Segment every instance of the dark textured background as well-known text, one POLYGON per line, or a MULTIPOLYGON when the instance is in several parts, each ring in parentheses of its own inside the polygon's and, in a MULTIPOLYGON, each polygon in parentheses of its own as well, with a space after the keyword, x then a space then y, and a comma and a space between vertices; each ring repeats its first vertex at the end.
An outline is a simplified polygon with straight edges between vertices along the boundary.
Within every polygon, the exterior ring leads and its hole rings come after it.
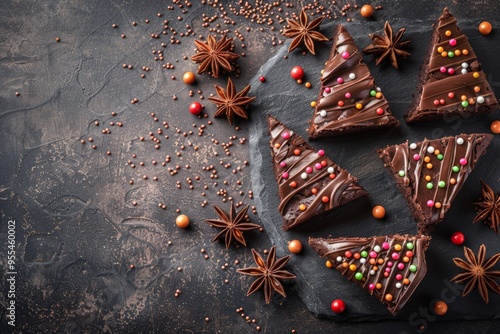
MULTIPOLYGON (((271 305, 265 305, 262 293, 244 297, 252 279, 236 274, 235 269, 252 265, 250 248, 269 249, 273 242, 283 247, 284 240, 269 240, 265 233, 254 232, 246 233, 249 248, 232 248, 227 252, 221 243, 209 243, 216 232, 201 220, 215 217, 211 204, 229 208, 222 200, 221 188, 237 201, 255 205, 247 193, 250 188, 250 168, 259 162, 250 160, 249 128, 258 125, 258 115, 247 122, 238 122, 239 131, 222 119, 213 120, 214 107, 205 99, 207 118, 199 119, 188 114, 187 107, 191 101, 200 100, 197 89, 206 97, 214 92, 213 83, 225 84, 226 74, 216 80, 201 74, 195 87, 188 87, 180 80, 184 71, 197 69, 188 58, 193 54, 195 36, 209 34, 209 29, 202 26, 201 14, 220 14, 222 10, 197 1, 183 8, 169 1, 1 1, 0 6, 0 212, 1 218, 0 251, 3 276, 6 272, 7 221, 16 220, 16 317, 16 333, 94 333, 98 332, 133 333, 167 332, 174 333, 251 332, 259 325, 266 332, 379 332, 383 330, 417 332, 419 323, 405 319, 364 323, 339 323, 317 319, 305 306, 296 290, 303 288, 303 278, 287 285, 288 299, 274 297, 271 305), (170 41, 170 34, 151 40, 150 33, 161 33, 164 18, 181 34, 188 23, 196 33, 165 49, 165 61, 155 61, 151 51, 170 41), (192 218, 192 227, 181 231, 173 225, 177 208, 192 218), (148 134, 159 129, 166 120, 171 128, 164 130, 161 149, 155 150, 148 134), (218 179, 212 179, 204 167, 211 165, 217 169, 218 179), (92 150, 88 141, 83 146, 78 140, 93 137, 98 149, 92 150), (176 165, 182 166, 177 176, 170 176, 167 169, 176 165), (186 178, 201 177, 190 191, 186 178), (122 128, 108 126, 112 118, 125 124, 122 128), (227 157, 221 143, 234 142, 227 157), (173 157, 167 167, 159 166, 167 154, 173 157), (256 323, 248 322, 237 311, 238 307, 256 323), (206 125, 203 136, 197 137, 197 127, 206 125), (160 66, 168 61, 176 67, 168 70, 160 66), (122 69, 122 63, 133 64, 134 70, 122 69), (127 166, 127 160, 134 160, 135 170, 127 166), (105 126, 111 129, 111 134, 100 133, 105 126), (142 72, 141 66, 149 66, 152 71, 142 72), (200 251, 203 247, 209 256, 208 261, 200 251), (166 203, 166 210, 159 209, 158 203, 166 203), (181 133, 191 131, 195 134, 184 137, 181 133), (183 291, 178 298, 174 296, 176 289, 183 291), (140 99, 138 104, 129 103, 134 98, 140 99), (189 89, 194 89, 194 97, 189 97, 189 89), (150 113, 160 119, 156 123, 150 113), (92 125, 98 119, 101 126, 92 125)), ((381 1, 372 4, 384 6, 367 25, 355 11, 348 11, 356 41, 367 42, 364 32, 380 29, 387 18, 396 26, 412 24, 408 38, 424 35, 444 6, 448 5, 470 37, 473 46, 486 47, 477 49, 494 89, 498 90, 499 71, 495 67, 499 45, 497 32, 488 37, 480 36, 473 28, 485 18, 494 23, 500 11, 495 1, 472 1, 464 3, 437 1, 408 1, 395 3, 381 1)), ((245 42, 235 40, 236 52, 248 54, 239 60, 241 75, 234 83, 240 90, 279 49, 271 41, 285 41, 279 36, 280 22, 260 24, 230 13, 235 25, 227 24, 220 18, 210 24, 210 28, 228 29, 231 37, 237 28, 245 37, 245 42)), ((399 73, 387 67, 373 72, 399 119, 409 100, 390 94, 391 88, 384 85, 384 77, 416 81, 414 68, 421 62, 424 49, 412 48, 412 57, 399 73)), ((418 317, 426 322, 428 332, 458 331, 487 331, 496 321, 460 321, 440 322, 418 317)), ((469 182, 472 193, 462 192, 458 200, 465 204, 477 197, 481 170, 486 173, 488 164, 480 164, 469 182)), ((287 268, 296 273, 301 272, 301 257, 311 259, 310 264, 323 273, 322 260, 314 257, 307 248, 304 254, 293 259, 287 268)), ((449 244, 448 235, 453 229, 450 222, 439 225, 433 241, 449 244)), ((339 228, 336 233, 356 234, 348 227, 349 208, 338 211, 339 228)), ((1 279, 1 332, 11 331, 5 324, 6 280, 1 279)), ((358 161, 332 154, 333 158, 354 173, 362 170, 358 161)), ((323 235, 328 229, 318 225, 310 230, 291 231, 289 236, 323 235)), ((385 132, 378 142, 391 143, 402 141, 406 135, 402 131, 397 137, 385 132)), ((304 119, 290 127, 302 134, 311 110, 306 107, 304 119)), ((319 1, 338 15, 344 2, 319 1)), ((282 13, 298 12, 303 2, 291 1, 293 8, 281 4, 282 13)), ((473 295, 449 305, 477 304, 479 297, 473 295)), ((478 224, 471 229, 492 238, 492 231, 478 224)), ((453 208, 456 215, 466 212, 473 217, 471 209, 460 205, 453 208)), ((473 121, 476 127, 486 129, 493 116, 486 116, 484 123, 473 121)), ((372 203, 362 200, 353 207, 368 209, 372 203)), ((375 232, 392 231, 387 220, 375 232)), ((370 176, 360 175, 361 183, 368 188, 370 176)), ((498 186, 498 178, 488 175, 486 179, 498 186)), ((391 182, 385 186, 399 200, 391 182)), ((463 124, 453 132, 467 131, 468 127, 463 124)), ((310 60, 294 53, 290 59, 310 60)), ((379 167, 375 172, 390 181, 379 167)), ((413 227, 403 226, 398 232, 410 231, 413 227)), ((275 183, 270 183, 269 194, 275 192, 275 183)), ((332 22, 346 23, 345 16, 332 22)), ((316 96, 315 85, 307 94, 316 96)), ((283 95, 288 85, 275 93, 283 95)))
MULTIPOLYGON (((288 241, 296 238, 307 244, 308 237, 363 237, 401 233, 417 234, 417 226, 405 200, 396 187, 393 177, 378 157, 377 149, 407 141, 416 142, 425 138, 435 138, 463 133, 490 133, 489 126, 495 115, 464 119, 451 117, 446 121, 415 125, 402 124, 397 128, 308 142, 316 149, 324 149, 329 157, 358 178, 358 182, 369 194, 369 198, 363 198, 286 232, 281 229, 283 221, 278 211, 279 199, 272 169, 267 131, 267 113, 275 116, 296 133, 307 139, 306 129, 313 111, 309 102, 316 99, 319 76, 329 52, 329 47, 319 48, 317 56, 304 56, 294 53, 285 58, 288 49, 285 45, 262 69, 267 79, 264 84, 254 79, 252 86, 257 99, 254 103, 250 141, 252 161, 262 161, 252 165, 252 182, 262 221, 273 241, 284 251, 288 241), (307 76, 315 88, 307 89, 302 85, 297 85, 287 73, 296 64, 301 64, 307 76), (382 220, 374 219, 370 210, 378 203, 385 207, 388 215, 382 220)), ((450 290, 450 279, 459 272, 452 261, 453 257, 463 257, 463 249, 449 242, 450 234, 460 229, 466 236, 466 245, 476 252, 482 243, 486 244, 489 256, 500 251, 497 234, 482 224, 471 224, 476 214, 474 206, 481 189, 480 178, 497 189, 500 175, 497 167, 500 148, 497 135, 468 179, 445 218, 431 234, 433 239, 426 254, 428 267, 427 274, 412 298, 397 315, 396 319, 409 319, 420 306, 428 307, 445 289, 450 290)), ((312 312, 320 316, 340 320, 361 321, 393 318, 384 305, 332 269, 328 269, 315 251, 307 246, 305 251, 291 261, 298 276, 299 294, 312 312), (328 304, 335 298, 340 298, 347 302, 350 311, 340 315, 333 314, 328 304)), ((413 54, 414 59, 402 62, 399 73, 390 67, 373 70, 375 81, 389 101, 393 115, 402 120, 411 102, 411 93, 415 87, 422 55, 418 51, 413 54)), ((478 293, 464 300, 451 303, 447 314, 439 319, 482 318, 500 317, 500 296, 492 295, 489 306, 483 303, 478 293)), ((412 40, 412 50, 425 50, 431 31, 430 22, 426 29, 408 24, 406 38, 412 40)), ((348 28, 358 46, 362 48, 369 44, 368 33, 377 30, 377 23, 370 25, 363 22, 350 23, 348 28)), ((499 53, 499 48, 487 48, 492 42, 473 29, 463 29, 469 36, 481 60, 481 49, 499 53)), ((493 78, 500 76, 498 69, 484 61, 483 65, 493 78)), ((335 24, 324 25, 324 30, 329 37, 335 32, 335 24)), ((371 58, 366 56, 368 64, 373 65, 371 58)), ((453 292, 449 291, 450 298, 455 299, 453 292)))

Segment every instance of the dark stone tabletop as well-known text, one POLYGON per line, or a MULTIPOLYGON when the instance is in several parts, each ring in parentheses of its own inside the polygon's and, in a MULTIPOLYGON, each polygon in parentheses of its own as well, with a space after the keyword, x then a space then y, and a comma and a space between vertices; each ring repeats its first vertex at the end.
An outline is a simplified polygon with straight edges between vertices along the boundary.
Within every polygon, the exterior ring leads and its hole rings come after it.
MULTIPOLYGON (((2 269, 0 304, 0 333, 220 333, 253 332, 281 333, 450 332, 487 332, 499 322, 459 313, 446 321, 428 313, 429 304, 441 290, 426 289, 397 319, 384 316, 373 321, 341 322, 318 318, 309 309, 324 316, 330 299, 325 288, 324 300, 304 296, 304 275, 296 283, 286 282, 287 299, 274 294, 271 304, 266 306, 262 291, 246 297, 252 278, 238 274, 235 269, 254 266, 250 248, 261 252, 276 244, 279 256, 284 256, 286 241, 272 227, 272 200, 262 204, 262 183, 255 190, 251 183, 270 160, 251 137, 262 131, 262 97, 275 94, 278 100, 269 102, 270 111, 283 96, 292 96, 298 86, 276 85, 271 79, 281 77, 269 59, 282 63, 287 41, 280 33, 286 18, 299 11, 304 1, 276 1, 265 10, 254 1, 110 1, 104 0, 8 1, 0 1, 0 262, 2 269), (234 39, 235 52, 241 55, 236 72, 229 73, 239 91, 252 82, 257 99, 248 121, 239 119, 232 126, 224 119, 213 118, 215 106, 207 100, 218 84, 226 87, 228 72, 215 79, 206 74, 198 75, 195 86, 182 83, 183 72, 197 70, 190 58, 195 49, 194 40, 212 34, 219 38, 225 32, 234 39), (240 209, 249 204, 249 219, 265 228, 244 233, 248 246, 225 248, 223 242, 210 242, 217 232, 202 220, 217 217, 212 204, 228 211, 232 200, 240 209), (200 118, 189 114, 188 105, 195 100, 206 106, 200 118), (174 224, 180 212, 190 217, 190 228, 183 230, 174 224), (265 91, 256 78, 264 73, 273 92, 265 91), (15 327, 8 324, 10 314, 15 314, 15 327), (262 160, 255 159, 256 150, 262 153, 262 160)), ((496 28, 500 9, 496 1, 465 1, 377 1, 372 4, 383 6, 370 21, 362 18, 352 3, 341 1, 311 1, 312 7, 332 17, 325 19, 321 29, 331 34, 334 24, 344 23, 358 43, 368 43, 367 32, 381 30, 386 19, 396 26, 407 26, 407 37, 413 40, 412 55, 398 72, 388 67, 375 68, 372 57, 365 57, 379 85, 394 85, 385 90, 399 120, 410 101, 411 90, 405 98, 398 96, 401 87, 414 87, 426 40, 422 41, 445 6, 450 8, 480 57, 493 89, 500 95, 496 57, 500 48, 497 30, 487 37, 481 36, 474 27, 486 19, 496 28)), ((346 225, 350 210, 369 209, 381 191, 399 197, 382 165, 372 176, 363 169, 363 162, 345 159, 349 146, 345 138, 339 141, 339 155, 331 157, 346 168, 359 173, 376 197, 338 211, 339 229, 322 225, 290 232, 285 238, 300 238, 304 243, 308 236, 325 236, 332 233, 357 234, 346 225), (384 188, 377 190, 372 178, 384 177, 384 188)), ((463 204, 476 200, 482 175, 498 189, 499 178, 493 162, 498 161, 499 144, 496 137, 491 150, 494 156, 472 176, 467 190, 458 199, 463 204)), ((303 272, 308 263, 319 271, 310 287, 323 277, 323 262, 305 245, 304 255, 294 256, 286 268, 292 272, 303 272)), ((498 253, 497 236, 488 228, 479 224, 463 228, 473 235, 468 246, 476 250, 483 237, 498 253)), ((288 63, 308 62, 313 70, 320 70, 321 59, 295 52, 289 54, 288 63)), ((403 142, 408 126, 402 123, 403 130, 392 136, 386 132, 374 141, 374 145, 403 142)), ((454 228, 444 223, 436 231, 434 252, 438 252, 454 228)), ((305 126, 312 111, 308 108, 303 118, 280 119, 301 134, 305 134, 305 126)), ((480 305, 476 313, 485 309, 475 290, 471 296, 456 298, 456 305, 480 305)), ((472 128, 485 131, 498 113, 471 121, 472 128)), ((451 215, 469 221, 475 210, 459 206, 451 215)), ((406 216, 394 224, 396 232, 414 232, 406 216)), ((452 129, 454 124, 434 127, 447 132, 468 132, 467 122, 452 129)), ((301 95, 316 97, 317 75, 310 76, 314 87, 301 95)), ((276 183, 265 177, 268 195, 276 195, 276 183)), ((429 287, 441 274, 431 273, 423 287, 429 287)), ((373 231, 388 234, 390 220, 373 231)), ((482 318, 494 318, 499 313, 488 308, 482 318)), ((494 310, 498 310, 499 296, 489 296, 494 310)), ((317 56, 326 55, 330 44, 325 42, 317 56)), ((428 131, 420 124, 413 139, 428 131)), ((363 295, 356 306, 372 305, 363 295)), ((458 247, 447 255, 462 256, 458 247)), ((409 210, 402 206, 397 214, 406 215, 409 210)), ((346 280, 348 291, 359 291, 346 280)), ((378 304, 374 304, 374 314, 382 312, 378 304)), ((317 148, 328 141, 312 143, 317 148)), ((433 266, 450 266, 438 261, 433 266)), ((267 138, 256 138, 262 144, 267 138)))

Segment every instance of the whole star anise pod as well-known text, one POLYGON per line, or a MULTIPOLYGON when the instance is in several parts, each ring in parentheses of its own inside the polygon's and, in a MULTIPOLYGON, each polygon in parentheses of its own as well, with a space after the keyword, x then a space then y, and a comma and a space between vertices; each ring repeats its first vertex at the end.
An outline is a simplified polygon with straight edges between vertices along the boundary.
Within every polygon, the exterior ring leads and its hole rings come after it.
POLYGON ((296 276, 287 271, 281 269, 287 264, 291 256, 286 256, 277 260, 276 259, 276 253, 275 246, 273 246, 270 251, 266 262, 253 248, 252 250, 253 258, 258 267, 253 267, 241 269, 237 269, 237 272, 243 274, 257 277, 250 287, 247 293, 247 297, 252 294, 264 286, 264 292, 266 303, 269 304, 271 299, 272 291, 275 290, 284 297, 287 297, 283 286, 280 280, 283 279, 294 279, 296 276))
POLYGON ((240 92, 236 93, 234 85, 229 77, 227 85, 225 92, 221 86, 215 85, 216 91, 219 97, 209 97, 208 100, 209 100, 217 105, 217 110, 214 117, 220 117, 225 115, 231 125, 235 114, 248 120, 248 116, 244 108, 248 104, 256 98, 245 96, 249 91, 251 87, 247 86, 240 92))
POLYGON ((240 243, 246 246, 246 243, 242 231, 258 229, 260 226, 256 224, 250 223, 245 220, 245 216, 249 206, 244 207, 238 214, 237 212, 234 203, 231 203, 231 207, 229 215, 219 207, 215 205, 213 206, 220 219, 207 219, 206 222, 215 227, 223 229, 215 236, 212 241, 213 242, 224 236, 226 249, 229 249, 233 238, 240 243))
POLYGON ((393 30, 389 23, 386 20, 384 27, 384 35, 376 34, 371 34, 369 35, 372 40, 372 44, 369 45, 362 51, 366 54, 377 54, 376 65, 379 65, 384 59, 389 58, 393 67, 398 69, 398 65, 397 56, 401 56, 404 58, 411 56, 409 52, 402 50, 412 42, 410 41, 400 41, 407 29, 401 28, 394 36, 393 30))
POLYGON ((462 296, 464 296, 471 292, 473 288, 478 287, 479 293, 487 305, 488 301, 488 289, 500 295, 500 287, 495 281, 495 279, 500 278, 500 271, 496 270, 490 270, 497 262, 500 258, 500 252, 494 255, 485 261, 486 249, 484 244, 480 246, 477 259, 471 249, 464 247, 464 253, 467 261, 460 258, 453 258, 453 263, 458 267, 466 271, 465 272, 457 275, 450 280, 459 283, 468 281, 463 291, 462 296))
POLYGON ((496 193, 485 183, 481 180, 482 187, 481 196, 481 201, 474 204, 478 205, 478 211, 477 215, 473 221, 475 223, 482 220, 492 228, 493 228, 497 235, 499 233, 500 217, 500 195, 496 193))
POLYGON ((201 63, 198 68, 198 73, 200 74, 209 71, 214 78, 218 78, 220 69, 221 67, 230 72, 234 70, 231 63, 239 58, 239 55, 230 51, 232 40, 232 38, 227 39, 225 33, 224 36, 217 42, 213 36, 209 35, 206 43, 202 41, 195 40, 196 47, 198 52, 190 58, 197 63, 201 63))
POLYGON ((308 24, 308 18, 304 7, 301 11, 298 22, 291 19, 287 19, 288 25, 283 31, 283 35, 289 38, 294 38, 288 50, 289 52, 301 45, 304 44, 309 51, 314 55, 315 54, 314 43, 316 41, 326 41, 329 39, 317 31, 320 25, 324 18, 324 16, 318 17, 308 24))

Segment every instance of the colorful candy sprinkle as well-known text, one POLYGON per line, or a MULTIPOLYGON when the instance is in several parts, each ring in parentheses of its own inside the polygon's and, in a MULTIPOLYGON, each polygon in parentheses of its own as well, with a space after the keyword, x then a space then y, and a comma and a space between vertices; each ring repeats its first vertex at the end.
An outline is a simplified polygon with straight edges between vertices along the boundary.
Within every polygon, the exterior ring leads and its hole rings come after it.
POLYGON ((344 312, 346 307, 344 301, 340 299, 335 299, 331 304, 331 308, 334 313, 340 314, 344 312))
POLYGON ((302 67, 300 66, 293 66, 290 72, 291 77, 296 80, 298 80, 302 79, 304 75, 304 71, 302 67))
POLYGON ((457 245, 461 245, 464 243, 465 239, 465 237, 463 233, 461 232, 456 232, 451 235, 451 240, 453 244, 457 245))

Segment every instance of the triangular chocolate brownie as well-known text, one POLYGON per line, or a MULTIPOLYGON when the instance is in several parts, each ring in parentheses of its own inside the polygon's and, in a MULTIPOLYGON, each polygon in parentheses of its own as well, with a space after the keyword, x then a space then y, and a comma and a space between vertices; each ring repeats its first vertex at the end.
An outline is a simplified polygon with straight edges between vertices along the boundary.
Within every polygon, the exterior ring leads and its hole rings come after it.
POLYGON ((363 287, 366 291, 386 305, 389 311, 394 315, 405 305, 425 275, 427 270, 425 256, 425 252, 429 245, 430 237, 422 235, 413 236, 409 235, 392 235, 363 238, 335 238, 331 239, 317 238, 309 238, 309 244, 322 257, 328 259, 339 272, 353 282, 363 287))
POLYGON ((406 199, 417 222, 420 231, 427 232, 428 228, 441 221, 451 206, 451 204, 478 160, 484 153, 492 138, 490 134, 462 134, 457 136, 431 140, 424 139, 422 142, 409 144, 408 141, 399 145, 389 146, 378 151, 380 157, 396 179, 397 185, 406 199))
POLYGON ((333 136, 376 128, 400 125, 397 119, 392 116, 388 104, 379 87, 375 85, 374 80, 367 66, 364 62, 360 51, 343 25, 339 25, 337 30, 332 48, 321 77, 321 87, 317 98, 315 110, 308 131, 310 139, 333 136))
POLYGON ((418 91, 414 96, 414 102, 406 117, 406 122, 412 122, 442 118, 451 113, 460 115, 477 114, 483 114, 499 108, 497 100, 493 91, 490 86, 478 60, 466 36, 459 29, 455 18, 446 7, 435 25, 433 35, 424 62, 421 67, 420 72, 418 91))
POLYGON ((272 116, 268 116, 268 130, 271 138, 270 145, 273 162, 273 167, 278 186, 278 190, 281 201, 278 208, 284 220, 284 230, 291 228, 309 219, 367 194, 357 183, 357 179, 328 158, 323 150, 315 150, 305 142, 303 138, 292 131, 272 116))

